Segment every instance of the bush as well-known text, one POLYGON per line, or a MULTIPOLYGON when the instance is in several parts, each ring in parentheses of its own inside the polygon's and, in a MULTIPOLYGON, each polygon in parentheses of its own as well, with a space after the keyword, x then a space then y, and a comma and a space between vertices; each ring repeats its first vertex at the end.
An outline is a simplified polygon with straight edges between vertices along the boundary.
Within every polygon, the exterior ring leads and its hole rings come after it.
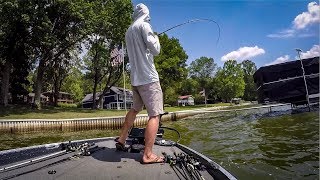
POLYGON ((61 103, 58 103, 58 107, 67 108, 77 108, 77 104, 61 103))

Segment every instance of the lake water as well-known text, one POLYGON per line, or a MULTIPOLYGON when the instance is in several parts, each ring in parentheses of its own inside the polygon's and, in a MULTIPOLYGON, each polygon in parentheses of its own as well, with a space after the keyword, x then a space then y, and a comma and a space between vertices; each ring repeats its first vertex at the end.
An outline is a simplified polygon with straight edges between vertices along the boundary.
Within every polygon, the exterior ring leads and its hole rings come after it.
MULTIPOLYGON (((292 114, 290 107, 282 107, 280 108, 274 108, 272 113, 268 109, 250 110, 234 113, 210 113, 199 115, 173 122, 164 122, 163 125, 169 127, 177 129, 182 135, 181 143, 194 149, 209 157, 222 166, 240 180, 263 179, 319 179, 319 111, 307 112, 292 114)), ((49 143, 109 136, 117 136, 120 131, 108 130, 91 130, 93 131, 71 132, 57 132, 14 134, 0 134, 0 150, 49 143)), ((165 130, 165 138, 177 140, 177 135, 173 131, 165 130)))
MULTIPOLYGON (((200 115, 175 122, 169 122, 164 125, 175 128, 181 133, 182 138, 180 142, 208 156, 226 169, 239 179, 247 180, 250 179, 319 179, 319 111, 294 114, 289 109, 289 107, 283 107, 276 112, 268 112, 268 109, 245 111, 237 114, 236 117, 234 113, 212 114, 208 113, 204 115, 200 115)), ((175 134, 170 132, 167 136, 168 138, 177 139, 175 134)))

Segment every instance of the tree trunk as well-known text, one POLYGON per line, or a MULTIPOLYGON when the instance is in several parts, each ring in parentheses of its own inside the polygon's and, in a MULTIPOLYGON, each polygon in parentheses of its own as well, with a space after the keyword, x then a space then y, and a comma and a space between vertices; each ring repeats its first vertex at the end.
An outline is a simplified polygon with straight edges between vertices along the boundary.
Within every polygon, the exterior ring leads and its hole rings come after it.
POLYGON ((95 80, 93 91, 93 99, 92 100, 93 104, 92 105, 92 109, 96 109, 96 96, 97 84, 95 80))
POLYGON ((6 61, 3 71, 1 75, 2 75, 1 89, 0 98, 0 105, 6 106, 8 105, 8 101, 9 85, 9 80, 10 76, 11 64, 7 61, 6 61))
POLYGON ((54 99, 54 105, 55 107, 58 106, 59 92, 58 81, 58 77, 54 83, 54 89, 53 93, 54 99))
POLYGON ((45 65, 44 64, 44 60, 40 60, 40 62, 38 68, 36 80, 35 88, 34 92, 35 90, 35 95, 34 104, 37 109, 41 109, 41 94, 43 82, 43 78, 45 65))
POLYGON ((104 98, 103 98, 105 94, 105 93, 111 88, 107 86, 107 83, 103 91, 99 96, 98 102, 99 106, 99 109, 103 109, 104 98))
POLYGON ((93 59, 94 69, 95 70, 94 75, 94 81, 93 96, 93 100, 92 109, 97 109, 96 98, 96 94, 97 88, 99 81, 98 72, 99 74, 97 65, 98 57, 98 52, 99 51, 95 50, 95 55, 93 59))
MULTIPOLYGON (((99 94, 98 104, 100 105, 99 109, 103 109, 104 97, 104 96, 108 90, 110 90, 111 87, 114 86, 115 83, 120 79, 120 75, 121 73, 117 75, 117 74, 115 71, 115 76, 117 76, 112 82, 111 77, 111 73, 109 74, 107 79, 106 82, 104 89, 100 95, 99 94)), ((126 93, 125 91, 124 89, 124 93, 126 93)))

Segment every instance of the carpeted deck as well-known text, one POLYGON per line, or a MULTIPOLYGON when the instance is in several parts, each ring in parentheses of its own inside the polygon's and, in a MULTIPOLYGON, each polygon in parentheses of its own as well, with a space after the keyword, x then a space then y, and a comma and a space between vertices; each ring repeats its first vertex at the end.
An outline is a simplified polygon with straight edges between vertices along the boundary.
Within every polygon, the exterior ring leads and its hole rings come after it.
MULTIPOLYGON (((185 179, 186 173, 183 173, 183 170, 177 167, 172 168, 168 163, 155 164, 141 165, 140 161, 142 157, 142 153, 132 153, 115 151, 115 143, 112 139, 99 142, 96 143, 98 146, 97 150, 89 156, 78 156, 74 157, 74 152, 59 155, 53 158, 32 164, 31 162, 26 166, 19 168, 14 168, 11 170, 7 170, 0 171, 0 179, 42 180, 63 179, 73 180, 90 179, 117 180, 122 179, 127 180, 131 179, 144 180, 162 180, 181 179, 185 179)), ((173 152, 179 153, 182 151, 176 147, 168 147, 155 145, 154 150, 156 154, 160 155, 164 152, 173 156, 173 152)), ((205 170, 200 172, 205 179, 213 179, 212 176, 205 170)), ((12 165, 19 163, 17 162, 9 164, 1 165, 0 169, 12 165)), ((20 161, 25 163, 26 160, 20 161)))

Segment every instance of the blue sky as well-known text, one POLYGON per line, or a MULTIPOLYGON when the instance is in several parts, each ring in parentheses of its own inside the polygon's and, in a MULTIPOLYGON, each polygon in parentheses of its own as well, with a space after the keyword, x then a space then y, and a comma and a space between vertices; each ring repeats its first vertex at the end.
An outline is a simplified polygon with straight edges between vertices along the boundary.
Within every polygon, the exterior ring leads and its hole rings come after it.
POLYGON ((221 0, 217 1, 211 0, 140 0, 142 1, 133 0, 133 4, 143 3, 149 7, 151 19, 151 24, 155 32, 161 32, 173 26, 187 21, 191 19, 202 18, 211 19, 219 23, 221 34, 218 44, 216 43, 218 36, 218 29, 216 24, 208 22, 198 22, 182 26, 167 32, 168 36, 177 38, 189 57, 187 64, 202 56, 210 57, 214 59, 218 66, 222 67, 225 60, 230 59, 234 59, 240 62, 246 59, 252 60, 259 67, 271 64, 294 60, 298 57, 295 48, 303 49, 302 58, 320 56, 319 38, 320 8, 318 1, 307 1, 301 0, 281 1, 261 0, 239 1, 241 0, 225 1, 221 0))

